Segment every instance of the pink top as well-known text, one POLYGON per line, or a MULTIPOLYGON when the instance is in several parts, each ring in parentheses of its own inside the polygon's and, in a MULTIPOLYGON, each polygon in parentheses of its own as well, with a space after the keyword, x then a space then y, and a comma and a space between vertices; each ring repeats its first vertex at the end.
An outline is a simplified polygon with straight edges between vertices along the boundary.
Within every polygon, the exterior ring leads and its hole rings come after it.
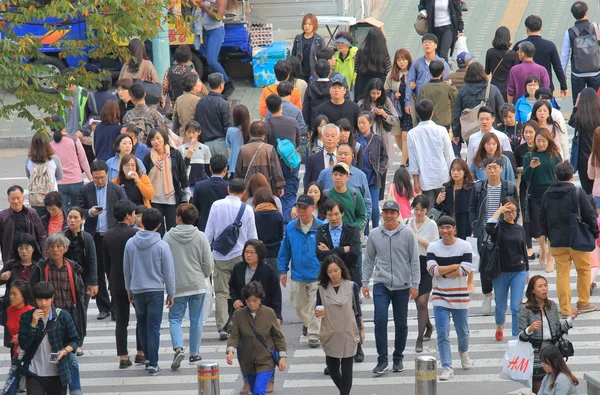
POLYGON ((600 168, 598 168, 592 165, 592 155, 589 156, 588 163, 587 174, 590 180, 593 180, 593 186, 592 195, 596 197, 600 197, 600 168))
POLYGON ((64 132, 63 137, 59 144, 54 141, 50 142, 52 147, 55 151, 55 154, 60 158, 63 168, 63 176, 62 180, 58 181, 58 185, 72 184, 84 182, 82 173, 85 172, 89 180, 92 180, 92 176, 85 152, 82 144, 80 140, 76 138, 74 139, 64 132))
POLYGON ((411 213, 410 200, 408 197, 399 195, 396 190, 394 184, 389 185, 388 200, 392 193, 394 198, 399 205, 402 219, 407 219, 411 217, 411 213))

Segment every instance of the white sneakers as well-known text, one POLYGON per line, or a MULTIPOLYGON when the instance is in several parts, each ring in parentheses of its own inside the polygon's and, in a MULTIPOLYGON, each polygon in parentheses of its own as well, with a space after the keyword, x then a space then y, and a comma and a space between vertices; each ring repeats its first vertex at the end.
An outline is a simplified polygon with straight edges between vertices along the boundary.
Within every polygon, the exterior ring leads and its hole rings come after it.
POLYGON ((468 370, 472 368, 473 366, 473 360, 470 359, 467 352, 463 352, 465 353, 460 354, 461 363, 462 367, 464 370, 468 370))
POLYGON ((493 296, 491 295, 484 295, 484 299, 482 303, 482 313, 487 316, 489 316, 493 314, 492 306, 492 302, 493 296))
POLYGON ((445 381, 455 376, 454 375, 453 368, 451 367, 445 367, 447 368, 443 368, 441 375, 439 376, 439 380, 441 381, 445 381))

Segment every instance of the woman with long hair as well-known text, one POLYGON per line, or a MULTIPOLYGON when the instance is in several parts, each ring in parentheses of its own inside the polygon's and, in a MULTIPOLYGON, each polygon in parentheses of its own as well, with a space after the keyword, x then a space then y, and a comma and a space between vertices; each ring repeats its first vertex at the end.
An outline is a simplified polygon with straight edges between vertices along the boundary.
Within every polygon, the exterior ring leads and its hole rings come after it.
POLYGON ((293 87, 299 89, 301 102, 303 103, 306 90, 308 86, 307 81, 304 80, 302 74, 302 66, 300 62, 297 57, 293 56, 289 56, 286 60, 290 62, 292 66, 292 72, 289 79, 290 83, 292 83, 293 87))
POLYGON ((150 153, 145 156, 143 162, 146 169, 154 190, 154 196, 151 200, 152 207, 158 209, 164 217, 164 221, 161 225, 159 229, 160 234, 162 235, 176 225, 176 209, 178 205, 189 200, 189 183, 187 175, 187 168, 183 157, 178 150, 169 146, 169 138, 167 134, 164 130, 156 128, 149 133, 147 138, 146 143, 151 149, 150 153))
POLYGON ((578 395, 577 387, 579 384, 579 380, 573 374, 567 365, 559 349, 555 345, 550 345, 541 350, 540 355, 541 366, 546 374, 542 381, 539 389, 536 395, 578 395))
POLYGON ((592 194, 596 202, 597 209, 600 209, 600 126, 595 128, 593 135, 593 139, 591 153, 588 160, 587 169, 587 175, 593 182, 592 194))
POLYGON ((238 104, 233 109, 232 116, 233 126, 228 128, 226 135, 226 144, 229 150, 228 169, 228 173, 232 174, 234 173, 238 155, 242 145, 246 144, 250 139, 250 117, 248 108, 242 104, 238 104))
POLYGON ((124 117, 127 112, 135 107, 135 106, 131 100, 131 97, 129 91, 133 84, 134 83, 132 78, 124 78, 117 80, 116 84, 115 84, 119 107, 120 113, 120 123, 122 123, 124 117))
POLYGON ((430 293, 432 289, 432 276, 427 270, 427 249, 430 243, 440 239, 437 223, 426 216, 430 206, 430 200, 424 195, 418 195, 413 200, 411 204, 415 217, 406 219, 405 222, 416 235, 419 248, 419 255, 421 278, 419 285, 419 289, 418 296, 415 300, 418 318, 418 331, 415 349, 417 353, 423 352, 423 341, 429 341, 433 330, 433 326, 430 321, 427 307, 430 293))
POLYGON ((313 216, 321 220, 325 220, 326 218, 325 204, 327 200, 327 197, 324 193, 320 185, 316 181, 306 185, 303 193, 313 198, 316 208, 314 213, 313 211, 313 216))
POLYGON ((130 58, 123 66, 119 76, 119 80, 125 78, 138 79, 146 82, 157 83, 161 82, 154 66, 147 54, 144 44, 139 38, 133 38, 128 45, 128 50, 130 58))
MULTIPOLYGON (((514 153, 517 165, 517 174, 520 175, 519 191, 520 205, 521 209, 525 208, 528 192, 528 183, 526 179, 522 177, 524 158, 531 151, 535 145, 535 136, 539 126, 536 121, 528 120, 523 126, 523 137, 524 143, 520 144, 515 150, 514 153)), ((523 218, 523 226, 525 230, 528 253, 529 260, 535 259, 537 255, 533 252, 532 245, 532 241, 529 216, 527 218, 523 218)))
POLYGON ((369 31, 363 43, 355 56, 355 70, 357 74, 354 93, 354 101, 358 103, 368 93, 367 86, 370 80, 376 78, 384 82, 387 75, 390 71, 392 66, 387 45, 386 39, 381 29, 377 27, 373 27, 369 31))
POLYGON ((359 343, 365 340, 364 324, 359 301, 359 287, 351 278, 348 268, 336 254, 325 257, 320 268, 318 280, 319 286, 316 299, 315 314, 321 320, 321 324, 319 337, 326 357, 326 364, 331 378, 339 390, 340 395, 349 395, 352 387, 352 378, 353 362, 359 343))
POLYGON ((501 93, 505 102, 507 102, 507 96, 506 92, 509 73, 512 67, 520 63, 517 53, 510 49, 511 43, 511 37, 510 30, 504 26, 499 26, 496 31, 492 43, 492 48, 488 49, 485 60, 485 73, 491 76, 491 84, 497 87, 501 93))
POLYGON ((540 128, 545 128, 549 131, 551 136, 553 139, 561 158, 566 158, 569 154, 569 144, 567 130, 563 130, 563 126, 553 117, 553 109, 550 103, 541 99, 533 105, 530 119, 538 122, 540 128))
MULTIPOLYGON (((248 178, 246 189, 242 197, 242 200, 252 207, 253 203, 253 199, 256 192, 261 188, 265 187, 270 188, 270 185, 266 177, 261 173, 257 173, 248 178)), ((281 201, 278 197, 273 195, 274 201, 278 210, 278 211, 282 212, 282 206, 281 201)))
POLYGON ((508 157, 502 153, 502 149, 498 137, 493 133, 488 133, 483 136, 475 155, 473 158, 470 170, 475 180, 482 181, 488 180, 483 163, 487 157, 495 156, 503 160, 504 165, 502 168, 501 179, 515 183, 515 177, 512 165, 508 157))
POLYGON ((303 15, 302 26, 303 33, 296 35, 292 49, 291 56, 296 58, 300 61, 302 74, 301 78, 308 83, 310 78, 314 72, 314 68, 319 50, 325 47, 323 39, 317 32, 318 28, 318 19, 313 13, 307 13, 303 15))
POLYGON ((118 102, 115 100, 107 100, 100 113, 100 123, 97 124, 93 134, 93 148, 96 159, 106 161, 113 156, 113 144, 116 138, 120 135, 122 127, 120 123, 121 118, 119 106, 118 102))
POLYGON ((323 150, 322 131, 323 126, 329 123, 329 118, 325 115, 319 115, 315 117, 311 130, 310 135, 310 139, 307 145, 308 151, 308 156, 309 156, 323 150))
POLYGON ((154 196, 154 191, 149 176, 142 172, 139 163, 139 159, 132 154, 125 154, 121 160, 118 174, 115 178, 111 179, 112 182, 119 185, 124 189, 127 196, 131 201, 137 205, 143 205, 149 208, 152 208, 150 201, 154 196))
POLYGON ((526 300, 521 306, 518 313, 518 322, 519 340, 532 343, 534 351, 533 378, 532 392, 537 393, 545 374, 540 357, 541 350, 556 343, 561 336, 567 333, 573 326, 574 319, 578 316, 579 312, 577 308, 572 309, 571 315, 565 319, 561 319, 558 307, 555 302, 548 298, 548 283, 545 277, 538 275, 534 275, 529 281, 525 293, 526 300))
POLYGON ((415 196, 411 181, 412 177, 406 167, 401 165, 394 173, 393 183, 389 187, 386 200, 392 200, 397 202, 400 208, 400 212, 401 216, 400 220, 410 218, 411 214, 411 201, 415 196))
POLYGON ((362 168, 363 164, 363 151, 361 146, 356 139, 356 135, 353 127, 350 121, 346 118, 341 118, 336 122, 336 126, 340 129, 339 139, 339 143, 347 143, 354 148, 355 154, 352 163, 352 165, 358 168, 362 168))
POLYGON ((592 152, 598 152, 593 149, 593 143, 596 127, 600 126, 600 98, 592 88, 585 88, 578 97, 576 103, 569 121, 569 125, 575 128, 575 134, 579 136, 578 163, 571 163, 579 174, 579 179, 583 190, 588 194, 592 194, 593 187, 596 181, 588 175, 588 165, 592 152))
POLYGON ((444 184, 444 188, 437 197, 434 207, 439 210, 455 219, 457 231, 457 237, 464 240, 472 234, 472 225, 469 219, 469 204, 474 183, 473 177, 465 160, 461 158, 456 158, 451 162, 449 174, 449 181, 444 184))
POLYGON ((524 217, 529 218, 531 236, 537 239, 538 244, 540 247, 540 264, 545 267, 546 272, 550 273, 554 271, 554 260, 551 254, 551 250, 546 242, 546 238, 542 233, 540 222, 540 215, 542 207, 542 197, 550 185, 556 182, 556 179, 554 171, 556 167, 562 160, 559 150, 547 128, 542 127, 536 132, 533 149, 523 158, 523 171, 522 176, 528 183, 528 190, 524 217))
MULTIPOLYGON (((115 152, 114 156, 107 160, 106 163, 108 167, 108 179, 111 180, 118 176, 119 169, 121 168, 121 163, 125 155, 132 154, 133 152, 134 141, 129 135, 125 134, 119 134, 113 143, 113 152, 115 152)), ((143 163, 140 159, 136 157, 137 165, 142 173, 146 173, 146 168, 143 163)))
POLYGON ((28 158, 25 165, 26 175, 29 179, 29 204, 37 212, 40 217, 44 216, 47 212, 43 200, 45 195, 49 192, 58 190, 58 181, 63 179, 63 170, 60 158, 55 153, 54 149, 52 148, 48 134, 44 132, 36 132, 32 138, 28 153, 28 158))
POLYGON ((409 70, 412 64, 412 57, 407 49, 401 48, 395 52, 391 70, 385 80, 384 87, 388 97, 391 99, 399 118, 399 124, 392 127, 391 133, 394 137, 397 145, 402 151, 401 165, 406 166, 408 160, 407 137, 408 131, 413 128, 413 120, 411 114, 406 114, 404 103, 405 103, 406 83, 409 70))
POLYGON ((282 214, 277 207, 270 187, 260 187, 254 194, 252 204, 254 208, 256 225, 258 237, 265 245, 267 250, 265 261, 274 268, 278 274, 277 258, 284 232, 284 226, 282 214))
POLYGON ((524 82, 525 90, 524 95, 518 99, 515 105, 515 117, 518 122, 525 123, 530 117, 533 107, 537 101, 535 97, 535 92, 541 87, 541 80, 537 76, 531 75, 526 78, 524 82))

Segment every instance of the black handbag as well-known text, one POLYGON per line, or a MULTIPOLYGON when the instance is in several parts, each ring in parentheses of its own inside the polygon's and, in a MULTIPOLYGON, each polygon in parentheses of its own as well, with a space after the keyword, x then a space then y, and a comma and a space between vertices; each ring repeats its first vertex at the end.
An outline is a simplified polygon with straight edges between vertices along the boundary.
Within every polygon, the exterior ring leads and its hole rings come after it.
POLYGON ((576 188, 575 193, 575 199, 576 213, 570 213, 570 248, 577 251, 593 252, 596 246, 596 241, 590 229, 588 224, 581 221, 581 217, 579 201, 580 188, 576 188))
POLYGON ((500 224, 498 224, 498 229, 496 235, 496 241, 492 242, 492 236, 485 232, 486 234, 479 252, 480 256, 480 266, 479 271, 483 277, 489 280, 495 279, 501 273, 500 258, 499 254, 500 250, 498 243, 500 236, 500 224))
POLYGON ((568 358, 574 355, 574 350, 572 342, 571 342, 562 336, 561 336, 558 341, 557 340, 556 346, 559 350, 560 351, 562 356, 568 361, 568 358))

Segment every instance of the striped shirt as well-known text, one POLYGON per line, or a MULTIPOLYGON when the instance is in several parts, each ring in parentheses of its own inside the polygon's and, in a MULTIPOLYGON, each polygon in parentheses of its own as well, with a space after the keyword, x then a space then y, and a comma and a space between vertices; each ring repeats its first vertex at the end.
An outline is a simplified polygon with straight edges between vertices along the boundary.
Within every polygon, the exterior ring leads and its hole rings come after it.
POLYGON ((469 294, 467 288, 467 276, 472 270, 472 251, 471 246, 468 242, 457 238, 454 244, 450 245, 443 244, 442 240, 438 240, 429 244, 427 251, 427 269, 433 278, 432 299, 433 305, 452 309, 468 309, 469 299, 469 294), (438 270, 439 266, 450 266, 450 265, 460 264, 459 272, 461 277, 451 278, 445 278, 441 276, 438 270))
POLYGON ((484 219, 484 223, 488 223, 487 222, 499 208, 501 203, 501 196, 502 182, 497 186, 491 186, 488 182, 487 187, 487 199, 486 203, 487 205, 484 219))

